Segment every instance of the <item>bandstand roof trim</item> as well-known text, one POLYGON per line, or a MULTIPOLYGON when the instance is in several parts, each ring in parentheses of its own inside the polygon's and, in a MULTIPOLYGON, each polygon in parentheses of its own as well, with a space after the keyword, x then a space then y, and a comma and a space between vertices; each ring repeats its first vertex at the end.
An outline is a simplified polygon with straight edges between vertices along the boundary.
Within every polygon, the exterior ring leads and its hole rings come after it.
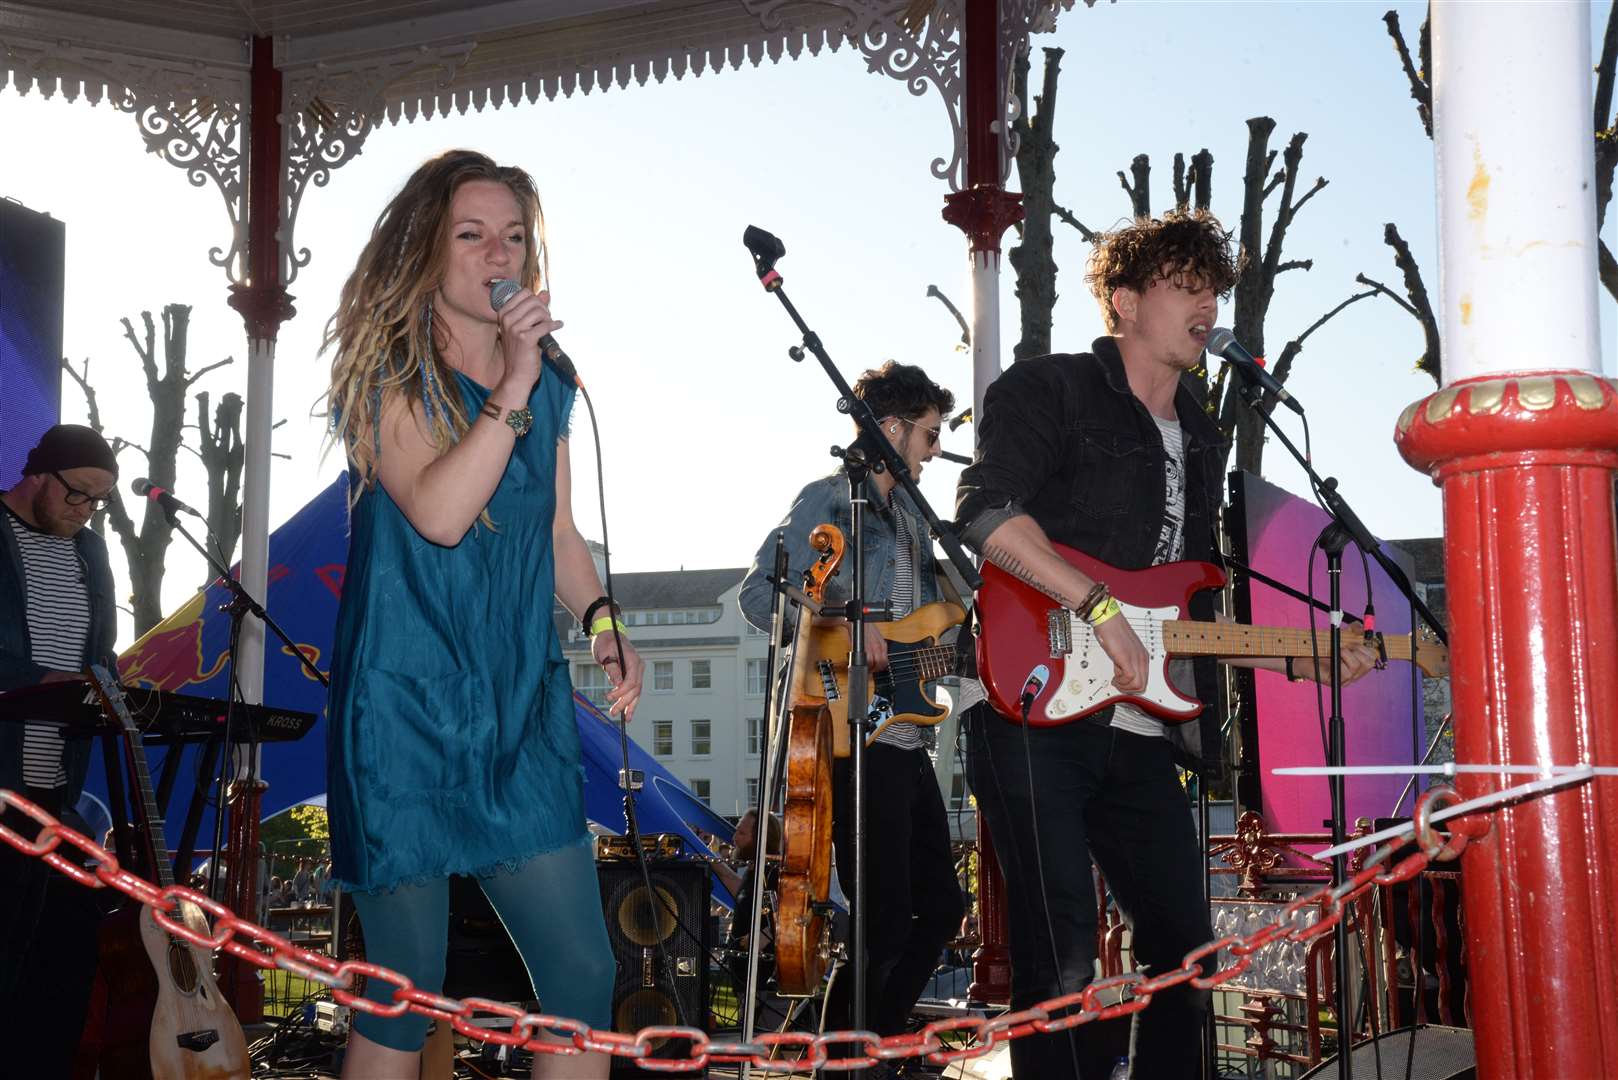
POLYGON ((888 0, 616 0, 234 0, 53 0, 49 3, 0 1, 0 86, 125 104, 135 97, 240 103, 246 100, 252 38, 269 36, 286 83, 286 102, 299 110, 315 100, 338 114, 357 112, 394 121, 631 85, 837 49, 903 3, 888 0))

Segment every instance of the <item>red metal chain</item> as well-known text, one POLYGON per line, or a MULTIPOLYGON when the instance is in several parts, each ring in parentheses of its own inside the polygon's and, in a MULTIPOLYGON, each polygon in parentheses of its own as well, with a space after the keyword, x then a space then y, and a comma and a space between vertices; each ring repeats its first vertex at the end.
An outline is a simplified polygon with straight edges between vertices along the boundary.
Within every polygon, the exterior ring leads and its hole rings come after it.
POLYGON ((747 1042, 713 1040, 700 1028, 666 1025, 647 1027, 633 1034, 597 1031, 572 1018, 525 1012, 503 1003, 477 998, 455 999, 417 989, 405 975, 363 960, 339 960, 298 947, 284 937, 239 917, 213 899, 184 886, 159 888, 119 867, 115 856, 20 795, 0 788, 0 808, 12 806, 43 826, 32 843, 0 823, 0 838, 21 852, 35 856, 88 888, 110 886, 153 909, 153 919, 172 935, 209 950, 220 949, 258 967, 282 969, 330 988, 336 1002, 374 1015, 397 1016, 409 1011, 450 1023, 459 1034, 481 1041, 565 1056, 594 1051, 634 1059, 642 1069, 690 1073, 711 1064, 746 1063, 763 1073, 863 1069, 883 1060, 923 1057, 938 1065, 985 1054, 998 1043, 1033 1033, 1055 1032, 1145 1009, 1154 995, 1188 982, 1199 990, 1214 987, 1246 971, 1259 951, 1281 941, 1307 942, 1331 931, 1351 904, 1371 888, 1409 880, 1436 858, 1454 858, 1480 831, 1476 822, 1445 837, 1427 829, 1427 818, 1439 801, 1455 801, 1452 789, 1435 786, 1420 799, 1417 816, 1425 846, 1384 872, 1381 864, 1408 839, 1395 840, 1368 857, 1363 869, 1335 889, 1328 886, 1283 905, 1275 921, 1244 937, 1232 934, 1189 951, 1178 968, 1149 977, 1137 971, 1091 983, 1081 990, 993 1018, 970 1016, 933 1021, 917 1032, 885 1037, 866 1031, 764 1033, 747 1042), (351 990, 355 974, 396 986, 391 1005, 356 996, 351 990), (183 900, 214 916, 213 933, 204 935, 172 917, 183 900), (81 851, 93 865, 87 870, 56 851, 64 843, 81 851), (685 1056, 651 1056, 653 1044, 684 1045, 685 1056), (480 1015, 509 1019, 510 1030, 486 1027, 475 1020, 480 1015), (1227 950, 1232 961, 1206 974, 1204 964, 1227 950), (1123 999, 1106 1006, 1102 997, 1119 990, 1123 999), (964 1045, 949 1047, 943 1036, 965 1037, 964 1045), (1309 911, 1320 911, 1318 920, 1303 922, 1309 911), (801 1057, 776 1057, 778 1053, 796 1051, 801 1057))

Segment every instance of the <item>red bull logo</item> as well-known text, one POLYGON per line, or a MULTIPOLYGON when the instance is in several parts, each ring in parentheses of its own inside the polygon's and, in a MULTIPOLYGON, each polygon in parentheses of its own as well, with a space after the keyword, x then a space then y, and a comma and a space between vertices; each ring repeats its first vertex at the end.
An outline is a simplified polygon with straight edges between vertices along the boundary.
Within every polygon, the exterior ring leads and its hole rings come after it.
POLYGON ((220 672, 228 659, 228 650, 221 650, 210 665, 204 659, 202 636, 205 623, 203 616, 208 593, 200 590, 191 600, 144 635, 119 657, 118 670, 122 682, 172 691, 191 685, 208 681, 220 672))

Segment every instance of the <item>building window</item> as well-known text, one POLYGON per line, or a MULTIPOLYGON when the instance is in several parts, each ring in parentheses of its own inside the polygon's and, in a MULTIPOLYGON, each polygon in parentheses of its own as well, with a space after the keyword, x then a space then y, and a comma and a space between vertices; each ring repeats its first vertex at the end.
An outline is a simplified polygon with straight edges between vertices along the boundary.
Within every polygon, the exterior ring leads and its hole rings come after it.
POLYGON ((691 689, 712 689, 711 661, 706 659, 691 661, 691 689))
POLYGON ((607 705, 606 695, 609 688, 606 671, 595 663, 580 663, 573 666, 573 680, 575 689, 589 700, 598 708, 605 709, 607 705))
POLYGON ((672 756, 674 749, 673 720, 656 720, 653 724, 653 754, 659 756, 672 756))
POLYGON ((693 794, 706 806, 711 806, 711 780, 704 778, 690 778, 689 785, 693 794))
POLYGON ((746 622, 746 636, 757 636, 761 637, 766 636, 767 631, 753 626, 750 622, 746 622))
POLYGON ((755 809, 758 805, 759 782, 757 777, 751 777, 746 779, 746 787, 747 809, 755 809))
POLYGON ((674 687, 673 661, 653 661, 653 689, 657 691, 672 691, 674 687))
POLYGON ((691 755, 696 756, 709 756, 711 752, 711 719, 693 719, 691 723, 691 755))
POLYGON ((754 717, 747 720, 747 754, 756 756, 761 753, 763 738, 763 717, 754 717))
POLYGON ((766 683, 766 659, 760 658, 747 660, 747 678, 746 693, 753 696, 761 696, 765 693, 766 683))

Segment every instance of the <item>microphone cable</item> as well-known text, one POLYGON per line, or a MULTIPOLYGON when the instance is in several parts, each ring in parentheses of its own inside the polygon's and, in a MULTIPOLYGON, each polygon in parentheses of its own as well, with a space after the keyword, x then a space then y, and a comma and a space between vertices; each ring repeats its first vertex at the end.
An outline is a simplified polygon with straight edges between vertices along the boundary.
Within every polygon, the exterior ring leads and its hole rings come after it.
MULTIPOLYGON (((695 939, 700 949, 702 938, 685 927, 672 901, 653 887, 649 867, 640 832, 633 786, 627 726, 629 721, 626 711, 620 714, 616 725, 621 756, 620 785, 622 789, 625 823, 646 895, 647 914, 652 916, 658 903, 664 907, 677 926, 695 939)), ((574 374, 574 384, 585 403, 591 426, 597 469, 598 500, 602 533, 604 588, 610 614, 620 609, 614 597, 607 518, 605 506, 604 470, 599 426, 591 398, 582 381, 574 374)), ((659 937, 656 944, 659 967, 667 983, 680 1026, 690 1026, 666 948, 666 938, 659 937)), ((624 685, 627 675, 625 656, 618 618, 614 615, 611 630, 617 655, 619 685, 624 685)))

